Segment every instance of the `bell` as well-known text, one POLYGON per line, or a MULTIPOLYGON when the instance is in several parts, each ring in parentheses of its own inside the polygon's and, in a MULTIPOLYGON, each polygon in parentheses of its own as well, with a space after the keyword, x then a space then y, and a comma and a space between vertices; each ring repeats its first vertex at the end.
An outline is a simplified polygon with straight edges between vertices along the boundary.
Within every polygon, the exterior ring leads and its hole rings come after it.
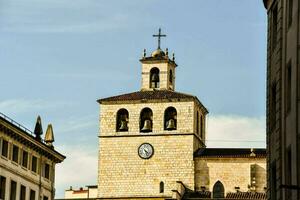
POLYGON ((175 130, 176 128, 175 124, 175 120, 173 119, 171 119, 167 121, 166 125, 166 129, 169 130, 175 130))
POLYGON ((127 122, 124 120, 122 120, 119 128, 120 131, 127 131, 128 129, 127 122))
POLYGON ((143 132, 147 132, 151 131, 152 127, 151 129, 151 121, 148 119, 144 121, 144 125, 142 129, 140 130, 143 132))
POLYGON ((159 80, 159 75, 157 73, 154 73, 153 75, 152 73, 151 82, 158 82, 159 80))

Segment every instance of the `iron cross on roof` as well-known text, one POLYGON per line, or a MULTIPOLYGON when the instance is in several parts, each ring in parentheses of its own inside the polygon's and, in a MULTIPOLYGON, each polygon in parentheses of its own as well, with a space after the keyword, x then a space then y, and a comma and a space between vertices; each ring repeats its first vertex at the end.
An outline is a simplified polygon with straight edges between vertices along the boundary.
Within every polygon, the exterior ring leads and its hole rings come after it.
POLYGON ((160 49, 160 38, 162 37, 166 37, 166 35, 165 34, 161 34, 161 28, 159 28, 159 32, 158 35, 153 35, 153 37, 158 37, 158 49, 160 49))

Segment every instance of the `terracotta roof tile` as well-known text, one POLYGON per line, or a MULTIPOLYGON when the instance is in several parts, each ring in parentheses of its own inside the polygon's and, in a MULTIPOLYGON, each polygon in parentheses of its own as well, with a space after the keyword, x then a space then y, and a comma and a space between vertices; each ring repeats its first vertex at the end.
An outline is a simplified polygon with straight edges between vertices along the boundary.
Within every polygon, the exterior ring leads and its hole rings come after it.
POLYGON ((233 193, 229 192, 228 194, 227 192, 226 198, 229 199, 241 199, 258 200, 263 200, 267 199, 266 197, 266 193, 252 192, 239 192, 233 193))
POLYGON ((116 102, 130 101, 149 100, 176 100, 189 99, 198 101, 201 106, 203 107, 206 112, 208 112, 207 110, 198 99, 196 96, 191 95, 172 91, 168 90, 156 90, 152 91, 139 91, 120 95, 104 98, 98 100, 99 103, 116 102))

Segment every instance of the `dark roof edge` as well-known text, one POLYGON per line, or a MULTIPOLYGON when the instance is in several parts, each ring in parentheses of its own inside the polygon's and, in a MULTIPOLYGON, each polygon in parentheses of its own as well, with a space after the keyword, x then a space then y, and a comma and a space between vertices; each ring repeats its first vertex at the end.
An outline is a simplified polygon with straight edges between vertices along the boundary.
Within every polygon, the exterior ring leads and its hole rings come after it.
POLYGON ((43 146, 43 148, 48 148, 46 149, 52 152, 52 153, 58 155, 55 157, 61 157, 61 159, 58 159, 62 161, 67 157, 63 155, 54 149, 48 146, 44 143, 35 139, 36 138, 32 135, 31 135, 19 127, 2 117, 0 115, 0 119, 2 119, 7 123, 9 124, 27 136, 29 136, 33 141, 31 142, 39 144, 43 146))
POLYGON ((267 1, 269 0, 263 0, 264 6, 267 10, 267 1))

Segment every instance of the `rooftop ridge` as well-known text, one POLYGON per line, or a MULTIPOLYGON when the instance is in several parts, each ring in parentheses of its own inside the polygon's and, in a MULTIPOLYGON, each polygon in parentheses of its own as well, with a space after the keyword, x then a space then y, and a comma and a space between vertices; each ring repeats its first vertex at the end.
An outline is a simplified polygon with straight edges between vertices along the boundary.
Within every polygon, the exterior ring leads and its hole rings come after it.
POLYGON ((21 129, 27 133, 31 135, 33 135, 33 132, 27 128, 23 125, 22 125, 9 117, 1 112, 0 113, 0 117, 11 123, 21 129))

